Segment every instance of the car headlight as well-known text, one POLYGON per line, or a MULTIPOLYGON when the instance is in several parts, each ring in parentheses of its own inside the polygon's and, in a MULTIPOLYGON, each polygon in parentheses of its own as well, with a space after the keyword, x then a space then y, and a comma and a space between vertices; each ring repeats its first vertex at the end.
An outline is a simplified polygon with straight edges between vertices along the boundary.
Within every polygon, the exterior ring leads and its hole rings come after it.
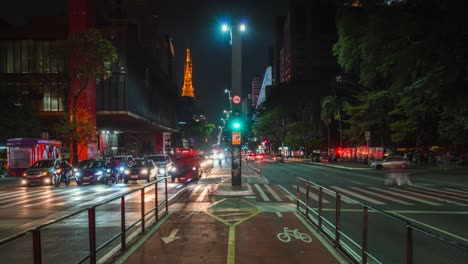
POLYGON ((176 168, 174 166, 171 170, 171 172, 175 172, 176 170, 176 168))
POLYGON ((48 175, 48 172, 47 171, 43 171, 41 174, 41 175, 46 176, 48 175))
POLYGON ((76 172, 74 173, 75 177, 79 177, 81 175, 80 172, 76 172))
POLYGON ((103 171, 99 171, 94 174, 97 176, 99 176, 103 174, 103 171))
POLYGON ((25 179, 22 179, 21 182, 22 185, 25 185, 29 182, 25 179))
POLYGON ((75 173, 78 169, 77 168, 73 168, 73 170, 75 173))
POLYGON ((25 176, 23 177, 27 176, 27 173, 26 172, 23 172, 22 176, 25 176))
POLYGON ((129 173, 130 175, 130 171, 128 169, 123 172, 128 175, 129 173))
POLYGON ((164 168, 160 168, 159 171, 160 174, 165 174, 165 172, 166 172, 164 168))
POLYGON ((140 173, 144 174, 148 174, 148 170, 146 169, 144 169, 140 171, 142 172, 140 173))
POLYGON ((120 168, 119 166, 119 171, 122 172, 126 169, 122 166, 120 168))
POLYGON ((46 183, 50 183, 50 178, 47 178, 43 181, 46 183))
POLYGON ((111 169, 107 169, 106 172, 109 173, 111 172, 111 169))
POLYGON ((197 167, 192 167, 193 172, 194 171, 197 170, 197 167))

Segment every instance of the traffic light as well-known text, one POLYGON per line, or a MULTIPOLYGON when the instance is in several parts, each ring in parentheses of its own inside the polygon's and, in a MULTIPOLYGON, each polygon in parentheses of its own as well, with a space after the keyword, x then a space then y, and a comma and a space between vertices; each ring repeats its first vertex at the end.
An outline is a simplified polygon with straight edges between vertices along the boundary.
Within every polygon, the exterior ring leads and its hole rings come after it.
POLYGON ((232 119, 231 125, 231 129, 234 131, 238 131, 242 130, 242 122, 238 119, 234 119, 233 121, 232 119))

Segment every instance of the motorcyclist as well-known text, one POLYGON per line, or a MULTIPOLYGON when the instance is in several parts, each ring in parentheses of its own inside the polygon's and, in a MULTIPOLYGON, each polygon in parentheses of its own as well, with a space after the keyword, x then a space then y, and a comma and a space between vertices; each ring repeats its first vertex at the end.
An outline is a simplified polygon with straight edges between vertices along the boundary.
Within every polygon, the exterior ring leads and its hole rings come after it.
POLYGON ((113 156, 112 155, 108 163, 106 164, 107 168, 108 168, 113 172, 116 177, 117 178, 118 178, 120 165, 119 161, 113 156))

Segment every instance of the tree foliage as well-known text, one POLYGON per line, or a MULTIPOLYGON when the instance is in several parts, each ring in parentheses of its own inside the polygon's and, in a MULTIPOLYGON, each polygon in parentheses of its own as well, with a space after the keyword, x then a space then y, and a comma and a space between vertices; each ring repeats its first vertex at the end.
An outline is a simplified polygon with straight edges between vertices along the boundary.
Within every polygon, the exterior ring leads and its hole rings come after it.
POLYGON ((364 131, 370 130, 373 135, 377 135, 388 143, 409 145, 452 144, 468 144, 467 114, 468 82, 468 23, 464 17, 467 4, 462 1, 411 1, 390 5, 383 1, 361 1, 362 5, 358 7, 342 6, 338 13, 337 24, 339 38, 333 50, 341 66, 348 72, 359 74, 359 83, 363 88, 352 101, 353 104, 345 109, 350 118, 346 121, 351 125, 346 135, 354 142, 362 141, 364 131))
POLYGON ((209 151, 211 146, 209 145, 208 140, 211 136, 216 125, 209 123, 204 120, 192 120, 182 127, 183 137, 189 139, 192 147, 196 148, 200 150, 209 151))

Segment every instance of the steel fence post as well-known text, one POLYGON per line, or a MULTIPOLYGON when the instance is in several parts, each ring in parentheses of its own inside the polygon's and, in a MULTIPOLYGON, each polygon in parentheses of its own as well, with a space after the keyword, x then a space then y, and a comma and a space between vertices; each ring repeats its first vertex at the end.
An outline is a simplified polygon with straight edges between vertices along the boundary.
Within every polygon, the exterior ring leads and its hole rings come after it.
POLYGON ((322 231, 322 217, 323 201, 323 188, 321 185, 319 188, 319 217, 318 222, 319 230, 322 231))
POLYGON ((36 228, 37 229, 34 229, 32 233, 33 235, 33 263, 36 264, 41 264, 42 262, 41 240, 41 233, 40 229, 36 228))
POLYGON ((413 242, 412 229, 411 225, 407 224, 407 229, 406 227, 407 234, 406 239, 407 237, 406 244, 407 263, 408 264, 412 264, 413 262, 413 242))
POLYGON ((143 234, 145 231, 145 205, 144 203, 145 199, 144 194, 145 196, 145 191, 143 187, 141 190, 140 188, 141 194, 141 215, 142 223, 141 228, 143 234))
POLYGON ((167 180, 167 176, 165 179, 165 198, 166 210, 166 214, 168 211, 168 195, 167 180))
POLYGON ((155 221, 157 222, 159 218, 159 214, 158 197, 158 182, 156 179, 155 184, 155 221))
POLYGON ((88 209, 88 216, 89 236, 89 246, 90 256, 89 254, 90 260, 90 264, 96 264, 96 220, 95 209, 94 207, 88 209))
POLYGON ((306 218, 309 219, 309 191, 310 183, 308 180, 306 183, 306 218))
POLYGON ((125 196, 122 196, 121 199, 121 248, 123 252, 126 248, 126 230, 125 211, 125 196))
POLYGON ((362 263, 365 264, 367 263, 367 254, 368 236, 368 210, 367 206, 364 206, 363 209, 363 229, 362 248, 362 263))
POLYGON ((336 214, 335 233, 335 247, 338 248, 339 248, 340 242, 340 227, 341 215, 341 195, 338 193, 336 193, 336 214))
POLYGON ((299 202, 300 196, 299 189, 300 181, 299 177, 297 177, 296 196, 296 202, 297 210, 299 210, 299 202))

